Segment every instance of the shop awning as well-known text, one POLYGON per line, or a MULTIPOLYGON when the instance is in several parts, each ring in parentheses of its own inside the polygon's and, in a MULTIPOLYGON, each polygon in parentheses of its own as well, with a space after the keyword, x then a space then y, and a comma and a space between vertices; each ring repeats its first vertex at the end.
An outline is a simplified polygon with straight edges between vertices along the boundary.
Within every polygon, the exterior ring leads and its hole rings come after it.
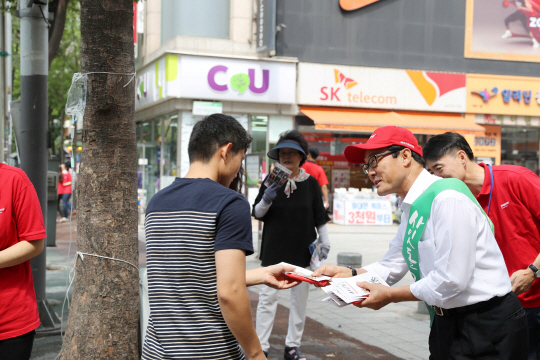
POLYGON ((380 127, 393 125, 403 127, 408 129, 415 134, 427 134, 431 135, 440 134, 449 131, 459 133, 463 135, 472 135, 483 136, 485 133, 485 129, 474 122, 474 118, 468 118, 458 114, 434 113, 408 112, 399 112, 379 110, 367 110, 345 109, 310 107, 300 107, 300 111, 315 122, 315 130, 361 132, 370 133, 380 127))

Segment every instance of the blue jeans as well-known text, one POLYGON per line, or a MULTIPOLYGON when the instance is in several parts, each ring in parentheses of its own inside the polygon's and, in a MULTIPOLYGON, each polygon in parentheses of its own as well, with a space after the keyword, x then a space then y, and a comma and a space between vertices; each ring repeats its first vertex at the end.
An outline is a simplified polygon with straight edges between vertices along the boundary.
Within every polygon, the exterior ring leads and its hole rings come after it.
POLYGON ((535 308, 526 308, 524 309, 527 315, 529 334, 528 360, 540 360, 540 306, 535 308))
POLYGON ((62 197, 63 217, 68 218, 72 210, 72 206, 69 200, 70 200, 71 194, 63 194, 62 197))

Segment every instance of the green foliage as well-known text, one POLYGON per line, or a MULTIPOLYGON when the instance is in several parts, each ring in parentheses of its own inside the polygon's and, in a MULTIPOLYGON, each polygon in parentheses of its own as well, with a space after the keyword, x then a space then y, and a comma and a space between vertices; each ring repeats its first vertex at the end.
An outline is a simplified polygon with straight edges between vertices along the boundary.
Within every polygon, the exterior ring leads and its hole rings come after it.
MULTIPOLYGON (((52 62, 49 73, 48 84, 49 120, 49 127, 53 141, 53 153, 58 154, 62 146, 63 124, 65 113, 65 105, 73 74, 80 71, 80 5, 79 1, 69 1, 68 5, 64 30, 61 42, 55 57, 52 62)), ((20 99, 20 19, 13 16, 13 99, 20 99)))

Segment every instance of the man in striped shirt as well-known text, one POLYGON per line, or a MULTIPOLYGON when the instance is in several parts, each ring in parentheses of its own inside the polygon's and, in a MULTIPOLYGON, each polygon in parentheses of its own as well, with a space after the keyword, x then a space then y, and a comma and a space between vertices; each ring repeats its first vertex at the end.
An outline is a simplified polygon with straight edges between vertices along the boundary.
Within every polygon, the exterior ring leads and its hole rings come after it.
POLYGON ((172 359, 246 359, 239 346, 244 349, 247 359, 267 359, 264 355, 253 325, 249 298, 246 286, 264 284, 281 289, 290 288, 298 283, 286 279, 282 272, 291 269, 278 265, 246 271, 245 256, 253 253, 250 207, 246 199, 240 194, 228 188, 239 172, 247 149, 253 139, 233 117, 214 113, 195 125, 188 146, 190 165, 189 171, 184 178, 177 178, 174 183, 156 194, 148 204, 145 223, 150 309, 150 316, 143 349, 142 360, 172 359))

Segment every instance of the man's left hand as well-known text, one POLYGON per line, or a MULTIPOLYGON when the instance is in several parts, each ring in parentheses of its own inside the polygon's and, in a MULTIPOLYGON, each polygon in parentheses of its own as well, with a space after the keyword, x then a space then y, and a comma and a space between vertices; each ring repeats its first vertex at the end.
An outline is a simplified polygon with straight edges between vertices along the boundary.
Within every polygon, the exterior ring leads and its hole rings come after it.
POLYGON ((512 291, 517 295, 528 291, 531 287, 535 279, 534 273, 528 268, 523 270, 519 270, 513 273, 510 278, 512 285, 512 291))
POLYGON ((392 288, 390 287, 378 284, 373 284, 365 282, 360 282, 356 284, 362 288, 366 289, 370 291, 369 297, 362 301, 356 306, 360 308, 366 307, 375 310, 377 310, 391 303, 392 295, 392 288))

